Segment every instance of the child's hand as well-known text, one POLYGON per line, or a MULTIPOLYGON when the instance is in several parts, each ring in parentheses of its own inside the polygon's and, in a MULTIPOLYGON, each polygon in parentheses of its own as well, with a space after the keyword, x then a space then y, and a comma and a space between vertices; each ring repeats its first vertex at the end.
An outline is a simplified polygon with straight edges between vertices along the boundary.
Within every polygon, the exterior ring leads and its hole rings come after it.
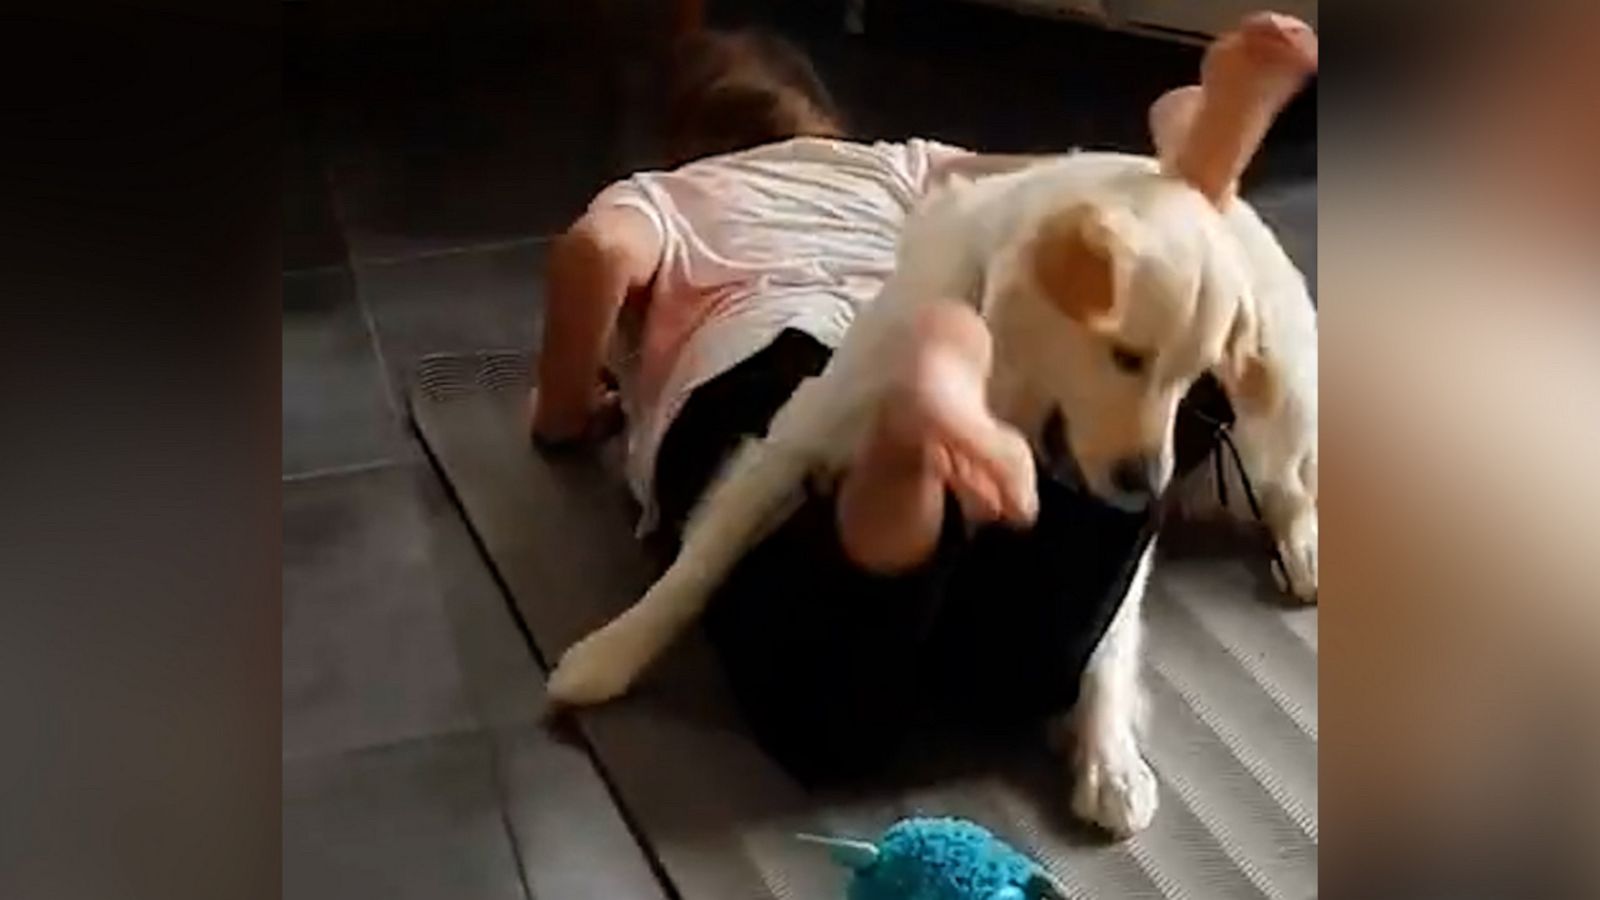
POLYGON ((532 438, 536 444, 547 447, 555 447, 601 442, 620 431, 624 422, 619 395, 617 391, 603 384, 597 384, 584 407, 575 409, 562 409, 540 402, 540 394, 537 388, 529 391, 528 412, 532 438))

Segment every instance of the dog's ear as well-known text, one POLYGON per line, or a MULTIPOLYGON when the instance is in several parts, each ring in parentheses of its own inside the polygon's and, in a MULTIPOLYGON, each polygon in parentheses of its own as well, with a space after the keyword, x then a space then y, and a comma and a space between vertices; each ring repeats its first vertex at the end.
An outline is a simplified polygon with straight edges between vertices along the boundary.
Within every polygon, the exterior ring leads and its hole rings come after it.
POLYGON ((1051 213, 1043 220, 1028 251, 1033 276, 1052 304, 1073 319, 1089 326, 1108 329, 1114 326, 1119 310, 1122 282, 1118 272, 1130 253, 1134 230, 1127 216, 1116 210, 1085 203, 1051 213))

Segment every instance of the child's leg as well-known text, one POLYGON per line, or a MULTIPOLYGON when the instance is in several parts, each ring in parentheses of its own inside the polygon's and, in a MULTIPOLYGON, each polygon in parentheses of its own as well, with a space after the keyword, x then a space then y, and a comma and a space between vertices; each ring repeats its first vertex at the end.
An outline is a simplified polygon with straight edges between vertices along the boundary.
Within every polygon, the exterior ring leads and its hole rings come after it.
POLYGON ((1317 39, 1308 25, 1291 17, 1273 13, 1258 13, 1247 16, 1237 28, 1219 37, 1208 49, 1202 64, 1202 85, 1174 89, 1158 99, 1149 112, 1150 125, 1157 150, 1164 164, 1217 204, 1226 203, 1237 189, 1237 183, 1275 117, 1317 68, 1317 39))
POLYGON ((990 416, 983 396, 990 362, 990 336, 975 311, 952 302, 930 306, 915 320, 901 356, 885 363, 898 367, 871 433, 834 494, 812 494, 797 512, 737 563, 708 609, 707 627, 747 720, 768 749, 799 776, 835 776, 872 767, 895 746, 918 709, 921 689, 915 676, 940 613, 946 577, 961 556, 961 513, 972 519, 1030 521, 1036 509, 1034 462, 1025 439, 990 416))
POLYGON ((854 564, 838 541, 836 495, 816 493, 736 564, 706 610, 705 626, 744 719, 764 748, 794 776, 806 781, 829 781, 870 771, 881 765, 903 740, 917 708, 920 685, 915 675, 925 639, 941 611, 944 576, 960 553, 963 532, 953 508, 925 563, 893 575, 875 575, 854 564))

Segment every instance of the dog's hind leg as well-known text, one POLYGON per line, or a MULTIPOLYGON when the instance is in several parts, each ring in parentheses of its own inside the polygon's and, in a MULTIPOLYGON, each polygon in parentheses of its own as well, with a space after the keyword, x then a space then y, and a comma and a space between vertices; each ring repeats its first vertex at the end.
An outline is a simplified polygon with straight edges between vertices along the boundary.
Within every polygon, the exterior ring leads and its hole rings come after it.
POLYGON ((1075 814, 1122 838, 1148 826, 1158 806, 1158 784, 1139 746, 1145 715, 1146 700, 1141 683, 1142 604, 1154 553, 1153 543, 1144 551, 1123 602, 1091 657, 1071 719, 1074 785, 1071 804, 1075 814))

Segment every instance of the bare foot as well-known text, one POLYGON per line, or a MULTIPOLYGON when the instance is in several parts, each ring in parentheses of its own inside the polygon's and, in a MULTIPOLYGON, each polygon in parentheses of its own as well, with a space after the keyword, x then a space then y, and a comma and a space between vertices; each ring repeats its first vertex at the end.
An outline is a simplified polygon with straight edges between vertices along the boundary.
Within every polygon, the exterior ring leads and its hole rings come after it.
POLYGON ((1202 69, 1205 80, 1240 59, 1248 60, 1243 64, 1252 70, 1297 71, 1305 74, 1315 70, 1318 62, 1317 36, 1307 23, 1288 15, 1272 12, 1258 12, 1247 15, 1236 29, 1221 36, 1208 51, 1202 69))
POLYGON ((1033 457, 1028 443, 1016 430, 996 419, 988 409, 986 389, 992 350, 988 329, 974 309, 955 303, 939 303, 922 309, 906 337, 898 370, 884 396, 874 427, 847 472, 839 493, 838 525, 841 542, 851 561, 870 571, 889 574, 917 566, 934 551, 943 527, 946 490, 954 493, 968 521, 978 522, 1004 520, 1020 525, 1032 523, 1038 508, 1033 457))
POLYGON ((1217 39, 1206 52, 1201 67, 1201 100, 1173 163, 1177 172, 1216 203, 1230 197, 1236 182, 1263 139, 1272 121, 1318 66, 1317 38, 1310 26, 1290 16, 1273 13, 1257 13, 1246 17, 1239 27, 1217 39))
POLYGON ((1025 438, 1011 426, 996 419, 988 408, 986 397, 987 368, 979 368, 954 348, 934 343, 918 352, 902 385, 884 413, 882 427, 892 441, 919 449, 935 476, 956 495, 968 520, 978 523, 1002 520, 1018 525, 1031 524, 1038 512, 1033 455, 1025 438))
POLYGON ((1318 42, 1314 31, 1303 21, 1279 13, 1263 12, 1247 16, 1235 30, 1225 34, 1210 46, 1202 60, 1201 82, 1208 95, 1236 96, 1250 101, 1271 116, 1281 109, 1318 67, 1318 42))

